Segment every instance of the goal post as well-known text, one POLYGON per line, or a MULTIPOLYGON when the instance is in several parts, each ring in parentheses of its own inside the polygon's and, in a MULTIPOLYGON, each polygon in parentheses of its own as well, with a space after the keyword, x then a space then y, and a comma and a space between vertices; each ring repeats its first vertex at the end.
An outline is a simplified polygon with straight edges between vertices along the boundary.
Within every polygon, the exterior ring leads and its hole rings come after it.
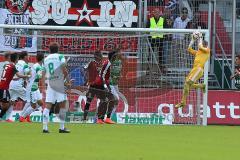
MULTIPOLYGON (((60 53, 65 53, 69 61, 70 77, 76 79, 76 87, 80 86, 84 86, 86 78, 84 74, 84 65, 93 59, 93 54, 96 50, 100 50, 106 59, 108 53, 117 47, 122 47, 121 53, 125 56, 126 60, 122 70, 122 76, 119 83, 120 95, 119 107, 116 112, 115 117, 118 123, 137 124, 194 124, 207 125, 207 91, 205 94, 201 92, 197 93, 195 90, 191 90, 187 102, 187 106, 183 109, 178 109, 174 108, 175 104, 181 100, 183 85, 186 76, 192 68, 193 58, 187 51, 187 47, 190 40, 190 35, 198 29, 164 29, 134 28, 89 27, 69 26, 24 25, 10 25, 0 24, 0 36, 25 37, 36 39, 36 49, 30 54, 33 56, 31 62, 34 62, 34 56, 36 52, 41 52, 48 53, 48 46, 50 42, 56 41, 60 43, 60 53), (9 32, 9 30, 19 30, 17 29, 36 31, 31 34, 21 32, 9 32), (162 36, 162 40, 153 39, 154 35, 158 35, 162 36), (179 39, 175 39, 175 37, 183 37, 179 39)), ((79 101, 82 108, 84 105, 86 90, 80 90, 69 96, 69 101, 70 109, 74 110, 74 102, 79 101)), ((208 63, 205 64, 204 77, 200 81, 208 85, 208 63)), ((205 40, 209 41, 209 30, 202 29, 201 32, 204 34, 205 40)), ((91 110, 95 111, 97 104, 95 100, 91 106, 91 110)), ((7 51, 0 47, 0 52, 7 51)), ((18 39, 15 43, 19 43, 18 39)))

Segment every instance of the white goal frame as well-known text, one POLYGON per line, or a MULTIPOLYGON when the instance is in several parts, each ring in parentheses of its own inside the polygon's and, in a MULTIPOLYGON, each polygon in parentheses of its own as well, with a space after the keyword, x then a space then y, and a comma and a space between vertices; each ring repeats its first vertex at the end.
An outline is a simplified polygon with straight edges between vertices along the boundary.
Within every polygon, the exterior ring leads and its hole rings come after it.
MULTIPOLYGON (((140 28, 123 28, 103 27, 89 27, 69 26, 57 26, 37 25, 12 25, 0 24, 0 28, 8 28, 12 29, 16 28, 23 29, 42 30, 52 30, 71 31, 92 31, 99 32, 97 31, 108 32, 129 32, 134 33, 132 32, 139 33, 147 33, 151 32, 166 33, 192 33, 197 30, 200 30, 198 29, 160 29, 140 28)), ((203 96, 203 111, 202 124, 200 125, 206 126, 207 124, 207 116, 208 92, 204 93, 203 96)), ((204 83, 206 86, 206 90, 208 91, 208 75, 209 65, 209 61, 205 64, 204 73, 204 83)), ((210 38, 209 33, 210 33, 209 29, 201 29, 201 32, 205 34, 205 38, 208 42, 210 45, 210 38)))

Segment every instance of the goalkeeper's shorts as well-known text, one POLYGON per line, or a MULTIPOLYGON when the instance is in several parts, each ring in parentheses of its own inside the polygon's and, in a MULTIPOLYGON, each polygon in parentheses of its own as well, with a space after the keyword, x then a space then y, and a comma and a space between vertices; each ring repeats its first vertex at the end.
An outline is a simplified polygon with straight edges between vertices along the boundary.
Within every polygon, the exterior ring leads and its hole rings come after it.
POLYGON ((194 67, 190 72, 186 79, 188 80, 186 81, 190 80, 194 82, 194 83, 200 79, 203 75, 203 68, 199 67, 194 67))

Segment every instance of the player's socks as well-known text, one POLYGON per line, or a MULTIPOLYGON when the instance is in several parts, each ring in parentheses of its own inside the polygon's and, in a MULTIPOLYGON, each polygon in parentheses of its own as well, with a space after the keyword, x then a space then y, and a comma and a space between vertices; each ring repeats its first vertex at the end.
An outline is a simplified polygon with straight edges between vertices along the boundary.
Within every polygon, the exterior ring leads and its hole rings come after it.
POLYGON ((59 114, 60 124, 60 128, 58 129, 64 130, 65 128, 64 123, 65 125, 65 120, 67 109, 63 108, 60 108, 59 114))
POLYGON ((179 103, 174 107, 177 108, 182 108, 186 106, 186 103, 181 102, 179 103))
POLYGON ((197 89, 198 88, 202 89, 202 92, 205 93, 206 91, 206 85, 205 84, 197 83, 199 84, 195 84, 191 85, 193 86, 193 88, 197 89))
POLYGON ((20 112, 20 116, 24 116, 23 115, 27 109, 29 106, 30 108, 30 103, 26 102, 28 103, 25 103, 24 107, 21 113, 20 112))
POLYGON ((48 108, 44 108, 43 113, 43 131, 46 130, 44 131, 48 131, 48 127, 49 117, 49 112, 50 112, 48 108))
POLYGON ((24 117, 25 118, 33 112, 34 112, 34 109, 32 107, 28 107, 24 113, 23 112, 22 117, 24 117))
POLYGON ((7 121, 9 122, 12 121, 10 119, 11 114, 13 110, 13 106, 11 105, 7 111, 6 114, 6 121, 9 120, 11 121, 7 121))
POLYGON ((189 91, 191 86, 193 82, 191 81, 189 81, 184 84, 183 94, 182 98, 181 103, 178 104, 174 107, 178 108, 181 108, 186 106, 186 101, 188 94, 189 96, 189 91))

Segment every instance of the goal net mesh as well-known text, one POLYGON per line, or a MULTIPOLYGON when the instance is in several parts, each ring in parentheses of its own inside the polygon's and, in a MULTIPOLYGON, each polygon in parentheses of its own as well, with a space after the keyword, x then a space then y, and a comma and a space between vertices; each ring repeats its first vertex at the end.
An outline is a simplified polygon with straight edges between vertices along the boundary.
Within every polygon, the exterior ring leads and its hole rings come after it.
MULTIPOLYGON (((1 29, 0 36, 0 41, 2 48, 0 48, 1 53, 8 51, 17 51, 26 50, 30 53, 29 60, 31 64, 36 62, 35 56, 37 52, 43 52, 49 55, 49 46, 51 42, 58 42, 60 46, 59 52, 65 55, 70 76, 75 81, 71 92, 68 93, 70 110, 72 112, 82 112, 86 101, 86 96, 87 88, 86 84, 87 78, 84 66, 92 60, 94 52, 100 50, 106 60, 109 52, 117 48, 121 47, 121 54, 125 57, 119 83, 120 99, 116 112, 114 115, 115 119, 118 123, 149 124, 166 124, 170 123, 177 124, 196 124, 201 122, 200 109, 200 104, 202 104, 202 95, 201 91, 191 90, 187 100, 186 108, 180 109, 173 108, 177 103, 181 101, 182 91, 185 79, 193 64, 193 56, 188 53, 187 49, 190 39, 190 33, 161 33, 162 38, 153 38, 153 33, 146 32, 117 32, 61 31, 32 30, 28 29, 1 29)), ((95 98, 90 107, 90 115, 94 117, 97 105, 97 101, 95 98)), ((20 104, 15 110, 21 110, 20 104)), ((92 122, 94 118, 88 121, 92 122)), ((3 61, 3 56, 0 57, 3 61)))

